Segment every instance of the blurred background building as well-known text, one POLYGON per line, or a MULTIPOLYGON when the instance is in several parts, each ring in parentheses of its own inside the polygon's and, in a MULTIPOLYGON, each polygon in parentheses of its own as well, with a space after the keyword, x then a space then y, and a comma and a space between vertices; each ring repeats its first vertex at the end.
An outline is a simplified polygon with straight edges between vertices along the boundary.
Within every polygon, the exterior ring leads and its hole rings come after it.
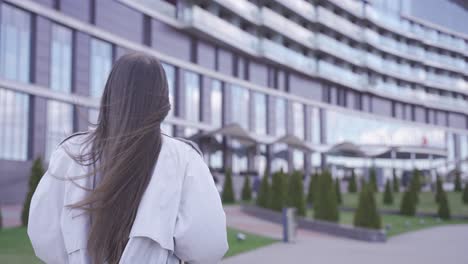
POLYGON ((47 162, 50 153, 67 134, 88 129, 88 120, 96 120, 98 100, 113 62, 132 49, 157 56, 164 64, 168 78, 173 109, 162 129, 168 134, 190 138, 198 142, 205 153, 206 161, 213 170, 231 168, 235 174, 262 174, 265 169, 303 170, 308 174, 323 167, 330 167, 338 177, 346 177, 352 167, 364 175, 368 166, 377 166, 380 179, 391 176, 394 170, 399 176, 417 167, 434 176, 436 171, 444 175, 456 169, 467 172, 467 166, 462 161, 468 157, 468 16, 466 1, 457 0, 313 0, 192 0, 0 0, 0 203, 20 203, 24 199, 31 163, 39 156, 47 162))

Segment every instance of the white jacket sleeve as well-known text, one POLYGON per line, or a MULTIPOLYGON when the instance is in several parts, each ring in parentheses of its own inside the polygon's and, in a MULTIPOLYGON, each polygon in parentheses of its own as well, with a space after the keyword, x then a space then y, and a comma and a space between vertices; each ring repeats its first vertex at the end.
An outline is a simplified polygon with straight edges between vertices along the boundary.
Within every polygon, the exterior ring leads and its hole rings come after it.
POLYGON ((35 252, 36 256, 44 262, 49 264, 62 263, 68 263, 67 253, 65 247, 61 229, 61 217, 64 205, 64 181, 54 178, 52 175, 65 178, 69 163, 66 159, 66 154, 60 146, 51 156, 50 163, 47 171, 41 180, 32 198, 29 214, 28 229, 28 234, 35 252))
POLYGON ((180 259, 191 264, 201 263, 205 264, 218 263, 222 258, 228 249, 226 223, 225 215, 219 194, 215 186, 211 173, 200 155, 195 154, 193 159, 188 164, 182 190, 181 201, 175 228, 175 236, 174 234, 175 246, 174 253, 180 259))

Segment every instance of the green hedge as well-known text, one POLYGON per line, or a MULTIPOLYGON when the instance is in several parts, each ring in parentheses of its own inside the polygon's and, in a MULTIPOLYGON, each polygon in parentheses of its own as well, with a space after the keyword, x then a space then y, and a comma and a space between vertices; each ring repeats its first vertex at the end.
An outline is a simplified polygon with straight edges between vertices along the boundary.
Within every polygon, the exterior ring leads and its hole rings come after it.
POLYGON ((250 180, 248 175, 246 175, 244 179, 244 182, 242 190, 242 197, 241 195, 242 201, 250 201, 252 198, 252 191, 250 183, 250 180))
POLYGON ((318 182, 318 186, 317 191, 316 200, 314 204, 314 218, 320 220, 338 222, 339 218, 337 197, 335 192, 336 192, 332 177, 329 171, 324 171, 320 176, 318 182))
POLYGON ((227 204, 234 203, 235 203, 235 198, 233 189, 232 178, 232 174, 231 169, 227 169, 226 173, 225 174, 225 179, 223 187, 222 198, 222 202, 227 204))
POLYGON ((370 184, 368 185, 364 185, 360 193, 359 198, 358 206, 356 212, 354 216, 354 226, 359 227, 369 228, 376 229, 380 229, 382 224, 381 216, 378 213, 375 199, 373 189, 372 191, 373 186, 370 184))
POLYGON ((303 182, 303 176, 301 172, 297 171, 294 171, 290 177, 288 187, 288 200, 287 204, 288 206, 296 208, 297 212, 297 214, 301 216, 305 216, 306 212, 305 203, 304 191, 303 182))
POLYGON ((22 223, 23 227, 28 225, 29 212, 31 200, 34 193, 41 179, 45 172, 43 167, 41 158, 37 158, 34 162, 32 167, 28 185, 28 190, 22 211, 21 220, 22 218, 22 223))

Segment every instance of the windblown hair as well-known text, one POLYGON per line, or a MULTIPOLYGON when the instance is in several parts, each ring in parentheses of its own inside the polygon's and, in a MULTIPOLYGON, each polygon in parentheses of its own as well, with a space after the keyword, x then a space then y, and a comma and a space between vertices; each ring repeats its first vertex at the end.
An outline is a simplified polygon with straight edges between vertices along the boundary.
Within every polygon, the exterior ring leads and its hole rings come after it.
POLYGON ((122 56, 114 65, 106 83, 102 97, 98 120, 95 129, 90 131, 84 143, 84 151, 71 157, 81 165, 91 168, 90 177, 94 177, 95 186, 89 192, 85 199, 70 206, 74 208, 81 208, 89 213, 91 222, 87 247, 93 263, 118 263, 129 239, 129 235, 142 197, 149 183, 161 149, 162 141, 160 126, 170 110, 170 106, 166 76, 162 66, 156 58, 138 53, 122 56))

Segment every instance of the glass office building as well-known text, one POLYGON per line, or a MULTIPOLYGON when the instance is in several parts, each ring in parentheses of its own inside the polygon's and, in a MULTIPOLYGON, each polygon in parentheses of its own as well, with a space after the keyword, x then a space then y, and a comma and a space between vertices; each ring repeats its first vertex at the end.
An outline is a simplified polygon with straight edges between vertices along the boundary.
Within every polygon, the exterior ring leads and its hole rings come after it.
POLYGON ((51 152, 62 139, 71 133, 84 130, 98 119, 96 109, 112 63, 126 52, 137 51, 154 55, 163 62, 169 84, 172 109, 162 128, 166 134, 191 138, 199 143, 209 166, 216 171, 231 167, 235 174, 261 174, 265 170, 303 170, 307 174, 330 165, 338 173, 350 168, 380 167, 379 173, 387 175, 395 167, 399 173, 416 167, 423 169, 436 168, 443 173, 458 168, 466 172, 467 166, 460 161, 468 158, 468 29, 468 12, 462 1, 371 0, 114 0, 0 0, 0 203, 18 203, 24 199, 30 167, 34 158, 42 157, 46 163, 51 152), (434 10, 441 10, 440 17, 433 18, 434 10))

